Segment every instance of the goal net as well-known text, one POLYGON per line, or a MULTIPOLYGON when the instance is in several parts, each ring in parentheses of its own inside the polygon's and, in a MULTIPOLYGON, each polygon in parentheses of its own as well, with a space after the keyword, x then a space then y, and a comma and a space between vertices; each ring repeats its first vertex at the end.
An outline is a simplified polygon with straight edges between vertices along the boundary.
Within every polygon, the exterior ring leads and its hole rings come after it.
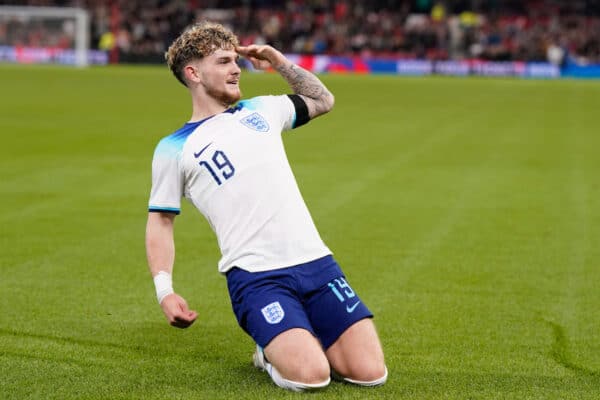
POLYGON ((45 63, 74 65, 83 67, 98 60, 90 60, 89 41, 90 24, 87 11, 78 8, 58 7, 34 7, 0 6, 0 62, 24 63, 45 63))

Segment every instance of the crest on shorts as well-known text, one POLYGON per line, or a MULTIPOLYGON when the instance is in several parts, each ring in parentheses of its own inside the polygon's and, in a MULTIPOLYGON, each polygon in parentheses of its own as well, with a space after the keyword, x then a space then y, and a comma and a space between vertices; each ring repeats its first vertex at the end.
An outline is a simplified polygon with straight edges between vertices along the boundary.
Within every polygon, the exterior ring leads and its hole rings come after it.
POLYGON ((270 324, 276 324, 280 322, 284 317, 285 313, 283 309, 278 301, 271 303, 261 309, 263 315, 266 321, 270 324))
POLYGON ((255 112, 251 114, 240 120, 242 124, 254 130, 261 132, 267 132, 269 129, 269 125, 265 119, 259 114, 259 113, 255 112))

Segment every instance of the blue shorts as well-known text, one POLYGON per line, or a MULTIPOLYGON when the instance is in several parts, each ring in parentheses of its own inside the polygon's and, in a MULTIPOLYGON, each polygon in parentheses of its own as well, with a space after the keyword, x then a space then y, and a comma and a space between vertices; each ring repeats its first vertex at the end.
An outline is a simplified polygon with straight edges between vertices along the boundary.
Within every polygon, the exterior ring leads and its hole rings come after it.
POLYGON ((240 326, 263 348, 275 337, 284 331, 294 328, 306 329, 319 339, 324 349, 329 348, 341 335, 346 330, 357 321, 374 316, 359 298, 347 282, 337 262, 331 255, 313 261, 295 266, 262 272, 253 273, 237 268, 232 268, 226 275, 233 310, 240 326))

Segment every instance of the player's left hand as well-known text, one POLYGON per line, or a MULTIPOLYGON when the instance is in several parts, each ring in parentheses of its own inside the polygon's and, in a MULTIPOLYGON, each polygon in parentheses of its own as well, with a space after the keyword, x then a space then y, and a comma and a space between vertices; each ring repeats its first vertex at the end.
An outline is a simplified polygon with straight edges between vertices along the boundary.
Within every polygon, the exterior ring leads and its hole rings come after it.
POLYGON ((179 328, 186 328, 192 325, 198 315, 196 311, 190 310, 185 300, 180 296, 175 293, 172 293, 164 298, 160 304, 161 307, 170 325, 179 328))
POLYGON ((248 46, 239 46, 236 48, 236 52, 250 61, 255 69, 261 70, 265 70, 271 67, 276 68, 285 62, 286 60, 285 56, 280 52, 274 48, 268 45, 259 45, 253 44, 248 46))

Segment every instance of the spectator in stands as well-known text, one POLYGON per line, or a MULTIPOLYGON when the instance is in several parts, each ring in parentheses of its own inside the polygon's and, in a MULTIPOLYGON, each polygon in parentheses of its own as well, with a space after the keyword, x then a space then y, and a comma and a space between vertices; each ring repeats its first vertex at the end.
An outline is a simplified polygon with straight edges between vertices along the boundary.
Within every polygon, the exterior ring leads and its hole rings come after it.
MULTIPOLYGON (((367 2, 356 0, 229 0, 225 1, 207 0, 28 0, 12 2, 19 5, 70 6, 88 7, 92 22, 92 47, 100 47, 100 37, 111 31, 122 61, 162 62, 162 54, 168 45, 183 29, 194 21, 202 19, 214 20, 236 29, 242 43, 261 43, 270 44, 287 52, 342 55, 360 55, 366 57, 391 57, 441 59, 479 58, 499 60, 546 61, 549 51, 556 55, 556 46, 564 51, 565 58, 583 63, 600 63, 600 4, 597 0, 567 1, 548 0, 526 1, 501 0, 457 1, 423 0, 375 0, 367 2)), ((47 45, 39 40, 39 34, 28 37, 22 33, 7 35, 7 22, 0 20, 0 44, 47 45)), ((60 32, 44 32, 44 38, 60 36, 60 32)), ((46 40, 64 43, 65 37, 46 40)))

